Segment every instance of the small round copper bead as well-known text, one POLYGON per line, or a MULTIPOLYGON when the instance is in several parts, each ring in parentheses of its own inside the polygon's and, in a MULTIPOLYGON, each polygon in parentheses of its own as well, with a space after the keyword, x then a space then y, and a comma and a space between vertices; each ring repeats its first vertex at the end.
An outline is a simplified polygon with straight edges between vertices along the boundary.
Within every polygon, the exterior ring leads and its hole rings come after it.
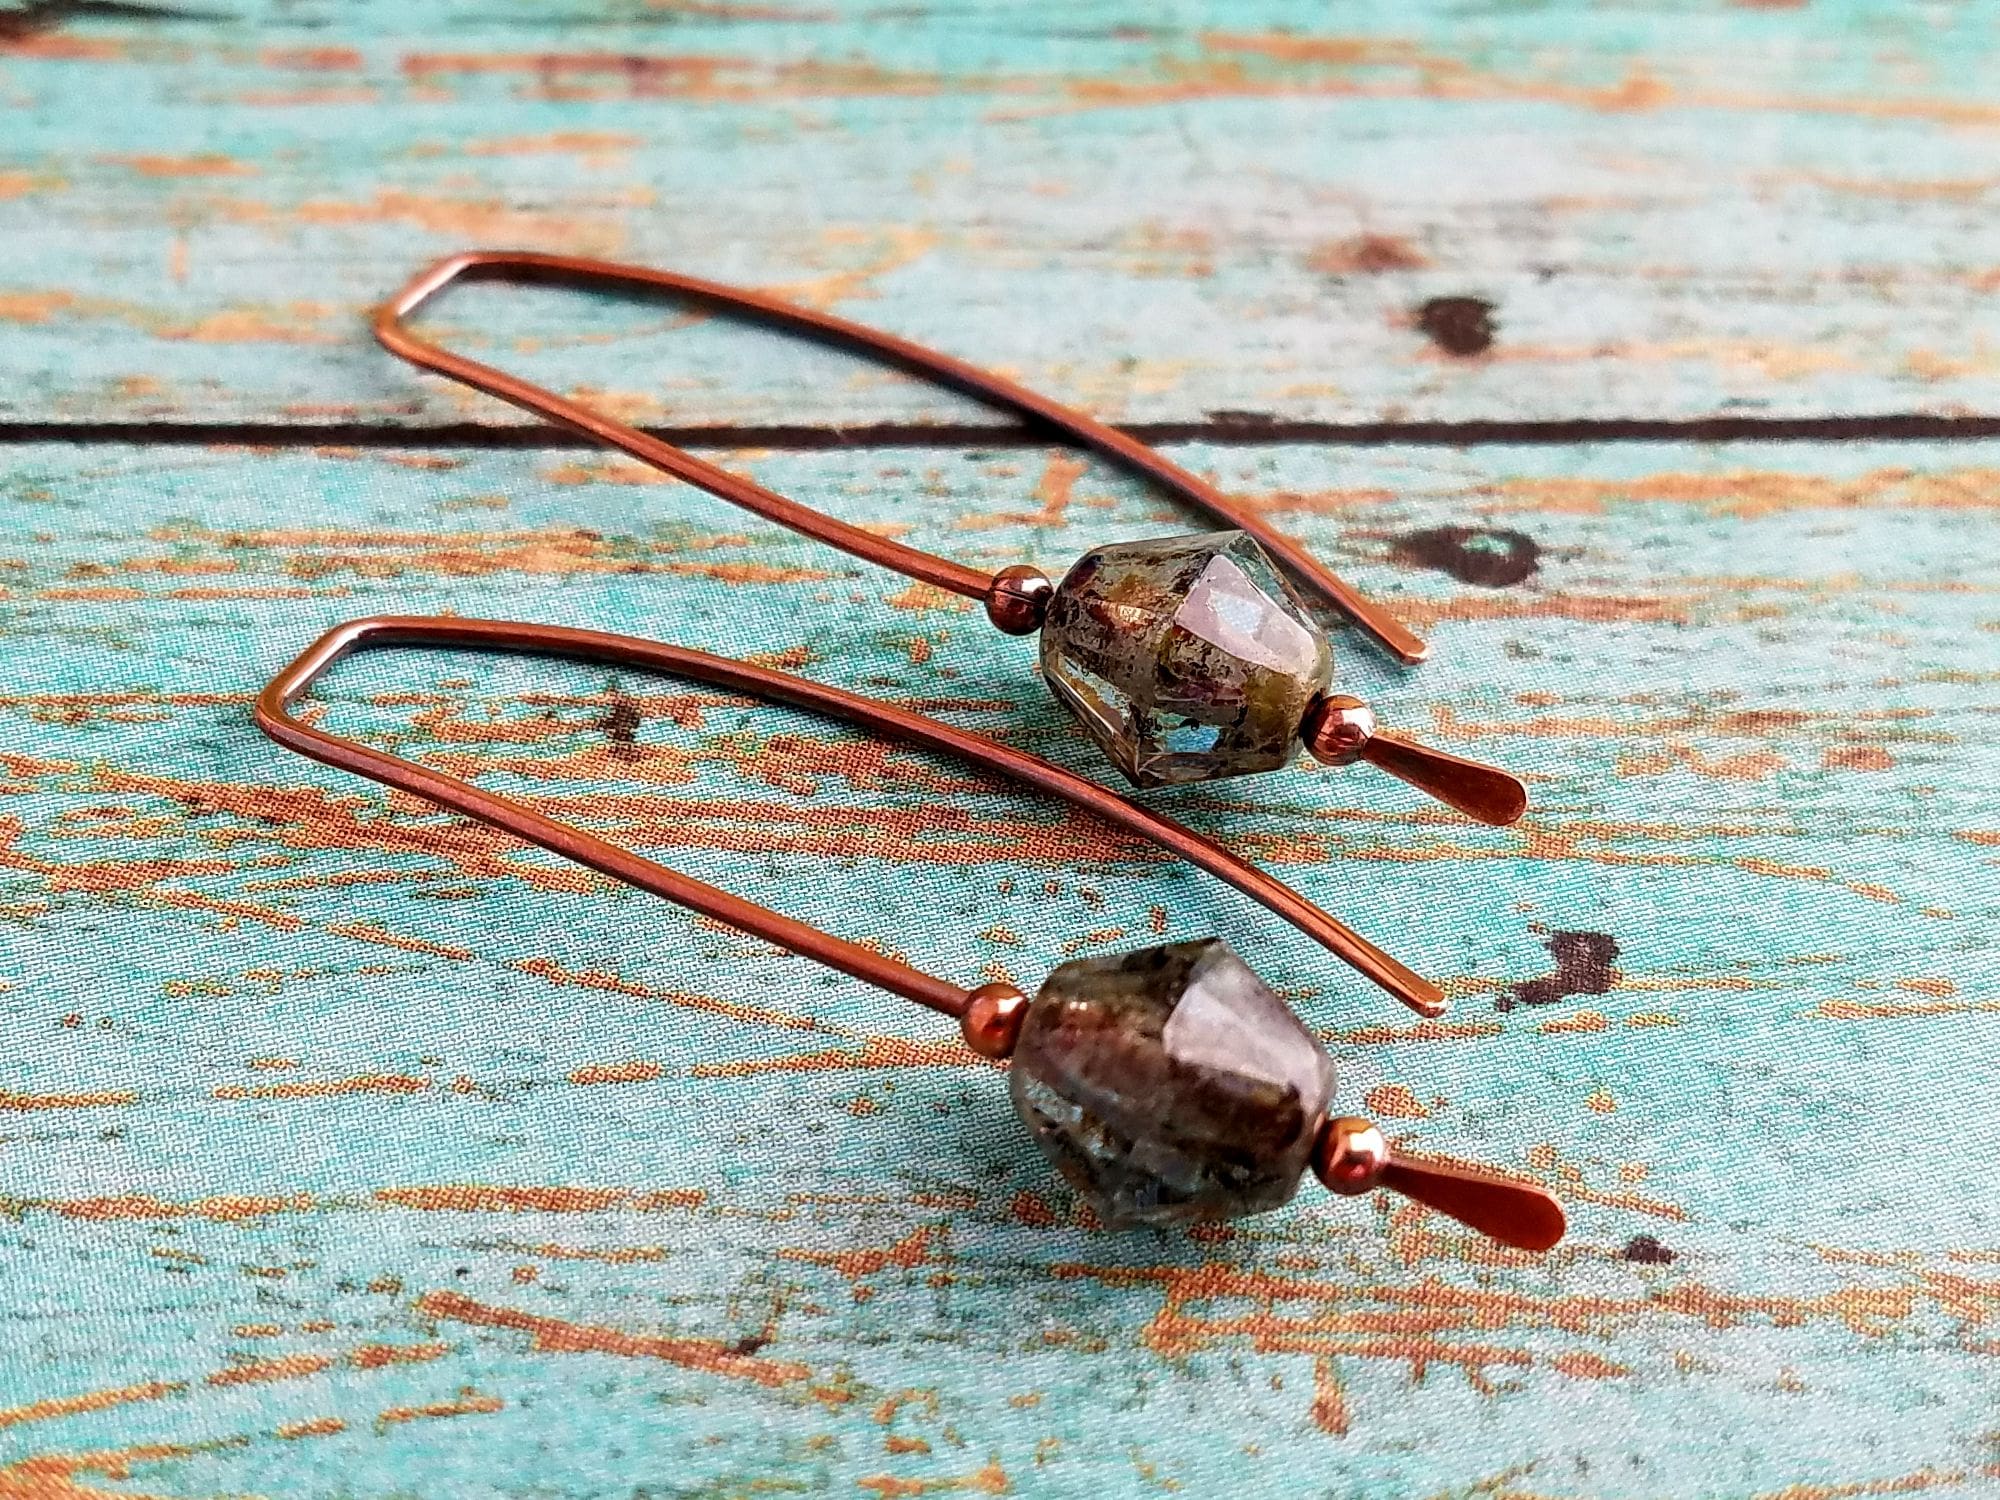
POLYGON ((1030 635, 1041 627, 1054 591, 1053 583, 1039 570, 1029 565, 1013 565, 996 572, 985 596, 985 607, 990 621, 1002 632, 1012 635, 1030 635))
POLYGON ((1309 710, 1301 727, 1301 736, 1311 754, 1323 763, 1336 766, 1350 764, 1359 759, 1376 732, 1375 714, 1362 700, 1346 695, 1334 695, 1319 699, 1309 710))
POLYGON ((1391 1157, 1387 1140, 1378 1126, 1367 1118, 1349 1116, 1326 1119, 1313 1147, 1312 1163, 1315 1173, 1329 1190, 1342 1195, 1360 1195, 1376 1187, 1391 1157))
POLYGON ((968 1005, 960 1018, 962 1038, 970 1049, 987 1058, 1004 1059, 1013 1053, 1029 1007, 1029 1000, 1019 988, 1007 983, 989 983, 971 992, 968 1005))

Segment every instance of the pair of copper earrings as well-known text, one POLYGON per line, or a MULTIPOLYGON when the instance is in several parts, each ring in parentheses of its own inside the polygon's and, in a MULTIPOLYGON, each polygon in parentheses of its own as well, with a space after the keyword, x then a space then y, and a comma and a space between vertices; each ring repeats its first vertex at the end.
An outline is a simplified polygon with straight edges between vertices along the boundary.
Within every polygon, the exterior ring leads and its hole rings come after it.
MULTIPOLYGON (((553 255, 477 253, 453 257, 423 273, 377 315, 377 337, 399 355, 602 440, 740 506, 924 582, 984 601, 989 619, 1007 633, 1042 631, 1041 665, 1049 685, 1133 783, 1143 787, 1279 769, 1299 742, 1333 764, 1365 758, 1480 820, 1509 823, 1525 809, 1525 789, 1507 773, 1380 732, 1360 700, 1329 694, 1330 645, 1272 558, 1406 662, 1424 657, 1421 641, 1268 525, 1144 444, 1006 380, 884 333, 746 291, 669 273, 553 255), (1085 555, 1057 586, 1032 566, 987 575, 844 524, 548 391, 414 337, 403 320, 461 277, 667 293, 845 346, 1038 420, 1163 485, 1234 528, 1216 534, 1101 547, 1085 555)), ((1065 963, 1051 973, 1033 1001, 1011 984, 963 988, 706 884, 491 791, 320 729, 292 714, 292 704, 343 654, 370 645, 416 645, 535 652, 658 670, 856 722, 874 733, 962 756, 1150 839, 1234 885, 1427 1017, 1443 1012, 1442 992, 1284 884, 1174 821, 1025 752, 888 704, 694 649, 606 633, 519 622, 388 616, 335 627, 269 683, 256 704, 264 732, 303 755, 417 794, 954 1018, 974 1052, 1011 1061, 1010 1088, 1016 1108, 1051 1160, 1110 1225, 1232 1218, 1285 1204, 1308 1166, 1336 1193, 1392 1188, 1519 1249, 1546 1250, 1566 1227, 1557 1200, 1534 1184, 1395 1153, 1372 1121, 1331 1114, 1334 1065, 1315 1037, 1227 945, 1217 938, 1065 963)))

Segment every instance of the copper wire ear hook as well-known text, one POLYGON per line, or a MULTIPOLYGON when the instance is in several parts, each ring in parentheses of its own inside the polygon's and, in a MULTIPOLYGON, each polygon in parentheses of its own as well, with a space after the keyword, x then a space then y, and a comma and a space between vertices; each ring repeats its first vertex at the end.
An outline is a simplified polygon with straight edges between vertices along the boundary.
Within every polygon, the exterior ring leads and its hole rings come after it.
MULTIPOLYGON (((1226 945, 1216 939, 1063 964, 1033 1003, 1012 983, 991 983, 969 990, 712 886, 463 780, 318 728, 293 715, 293 705, 327 669, 351 651, 380 646, 421 646, 540 653, 656 670, 847 720, 888 738, 953 753, 1089 811, 1187 858, 1263 904, 1428 1016, 1441 1011, 1441 993, 1291 890, 1182 826, 1031 755, 896 707, 750 664, 668 644, 602 632, 504 621, 388 616, 352 621, 328 631, 266 685, 255 703, 257 724, 276 741, 308 757, 424 797, 958 1020, 967 1046, 990 1059, 1014 1058, 1010 1087, 1017 1108, 1060 1169, 1100 1208, 1118 1205, 1049 1132, 1062 1116, 1049 1114, 1049 1100, 1096 1098, 1100 1069, 1154 1084, 1190 1108, 1174 1139, 1181 1166, 1216 1159, 1228 1168, 1209 1195, 1157 1180, 1159 1194, 1124 1201, 1145 1222, 1257 1212, 1285 1201, 1307 1163, 1332 1192, 1356 1196, 1383 1187, 1422 1202, 1507 1245, 1536 1252, 1552 1247, 1566 1230, 1562 1205, 1540 1185, 1448 1162, 1403 1155, 1371 1120, 1327 1113, 1334 1073, 1317 1041, 1226 945), (1164 1069, 1173 1028, 1130 1027, 1121 1045, 1066 1050, 1055 1037, 1092 983, 1081 971, 1158 972, 1192 953, 1223 965, 1192 1052, 1164 1069), (1213 1041, 1235 1025, 1258 1043, 1239 1059, 1220 1057, 1213 1041), (1242 1127, 1254 1115, 1278 1134, 1249 1146, 1242 1127), (1299 1062, 1301 1047, 1320 1060, 1311 1079, 1273 1061, 1299 1062)), ((1098 1025, 1133 998, 1128 981, 1096 1007, 1098 1025)), ((1087 1135, 1112 1128, 1078 1105, 1075 1124, 1087 1135)), ((1122 1173, 1140 1160, 1105 1152, 1122 1173)))
POLYGON ((885 703, 748 663, 666 643, 604 632, 538 624, 446 617, 384 616, 351 621, 328 631, 266 685, 254 706, 258 726, 279 743, 315 760, 432 800, 689 909, 720 920, 848 975, 963 1021, 979 994, 695 879, 572 825, 547 817, 504 795, 316 727, 293 715, 292 706, 328 668, 350 652, 373 647, 416 646, 544 654, 658 671, 856 723, 874 734, 955 755, 1042 791, 1160 845, 1221 879, 1303 932, 1424 1017, 1445 1011, 1443 992, 1285 885, 1176 822, 1025 752, 885 703))
POLYGON ((405 324, 424 304, 458 280, 481 280, 572 288, 665 293, 866 355, 977 400, 1048 424, 1077 443, 1172 491, 1189 505, 1253 537, 1294 577, 1355 621, 1376 643, 1407 664, 1424 660, 1429 648, 1420 638, 1264 520, 1143 442, 1015 382, 896 336, 757 292, 672 272, 579 257, 527 252, 473 251, 447 257, 423 271, 375 314, 373 331, 387 349, 414 364, 465 383, 552 422, 584 433, 732 503, 875 564, 980 601, 992 598, 997 575, 975 570, 840 522, 696 457, 686 450, 534 384, 420 338, 405 324))

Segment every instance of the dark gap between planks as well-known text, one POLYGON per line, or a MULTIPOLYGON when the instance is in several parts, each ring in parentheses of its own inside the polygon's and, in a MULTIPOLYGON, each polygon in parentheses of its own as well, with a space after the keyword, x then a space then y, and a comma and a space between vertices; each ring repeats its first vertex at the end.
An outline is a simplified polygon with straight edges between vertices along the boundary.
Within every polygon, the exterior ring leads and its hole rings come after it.
MULTIPOLYGON (((1871 416, 1351 423, 1234 418, 1196 422, 1135 423, 1121 430, 1151 444, 1382 446, 1564 445, 1639 442, 1759 442, 1976 440, 2000 438, 2000 416, 1875 415, 1871 416)), ((334 446, 385 449, 449 448, 503 450, 600 447, 594 440, 549 426, 466 422, 407 427, 364 423, 180 422, 99 422, 0 422, 0 446, 52 443, 87 445, 233 445, 264 448, 334 446)), ((689 448, 761 448, 804 451, 886 448, 999 448, 1044 446, 1061 437, 1029 426, 894 422, 845 426, 720 424, 642 429, 657 438, 689 448)))

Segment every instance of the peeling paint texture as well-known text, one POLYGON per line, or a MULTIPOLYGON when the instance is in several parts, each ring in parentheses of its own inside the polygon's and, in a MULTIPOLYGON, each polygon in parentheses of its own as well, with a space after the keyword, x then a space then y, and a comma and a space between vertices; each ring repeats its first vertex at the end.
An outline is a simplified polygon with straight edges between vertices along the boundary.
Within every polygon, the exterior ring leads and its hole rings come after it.
MULTIPOLYGON (((1105 1496, 1792 1500, 2000 1494, 2000 1166, 1991 1119, 2000 1062, 2000 441, 1593 441, 1590 421, 2000 415, 2000 38, 1985 7, 1775 3, 929 6, 613 0, 30 5, 0 22, 0 1500, 225 1496, 1105 1496), (1004 1074, 919 1009, 265 741, 248 719, 260 683, 326 626, 361 613, 456 611, 644 633, 777 664, 1110 775, 1035 677, 1036 642, 999 636, 972 609, 556 435, 395 363, 366 340, 362 312, 426 258, 474 242, 596 250, 782 290, 1009 369, 1114 418, 1197 429, 1173 448, 1427 634, 1434 659, 1403 671, 1330 619, 1335 684, 1433 742, 1519 771, 1534 807, 1514 829, 1478 827, 1368 770, 1316 767, 1146 796, 1287 879, 1451 992, 1452 1014, 1420 1023, 1213 879, 963 767, 683 681, 548 661, 385 651, 340 666, 314 694, 321 722, 580 821, 699 876, 956 979, 1036 985, 1061 962, 1218 935, 1241 951, 1338 1060, 1337 1098, 1409 1148, 1533 1176, 1563 1196, 1573 1233, 1546 1258, 1499 1250, 1412 1204, 1324 1195, 1234 1225, 1104 1232, 1013 1119, 1004 1074), (1578 441, 1453 446, 1296 440, 1296 423, 1578 423, 1578 441)), ((1201 528, 1158 495, 1020 433, 845 442, 867 423, 993 420, 888 374, 675 308, 469 288, 437 309, 441 333, 641 421, 723 429, 708 456, 862 525, 985 568, 1030 561, 1057 578, 1090 547, 1201 528)))

